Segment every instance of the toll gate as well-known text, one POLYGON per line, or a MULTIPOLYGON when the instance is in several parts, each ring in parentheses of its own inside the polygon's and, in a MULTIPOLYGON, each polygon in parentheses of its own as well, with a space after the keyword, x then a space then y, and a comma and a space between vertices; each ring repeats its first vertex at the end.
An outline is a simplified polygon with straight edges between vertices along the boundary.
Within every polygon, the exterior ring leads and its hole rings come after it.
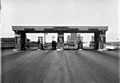
POLYGON ((106 31, 108 30, 108 26, 12 26, 12 28, 15 33, 15 48, 18 49, 24 50, 26 45, 26 33, 45 33, 43 34, 50 33, 57 33, 58 35, 58 44, 63 45, 64 41, 64 33, 94 33, 94 37, 95 47, 96 51, 98 49, 104 49, 104 45, 106 42, 106 31))

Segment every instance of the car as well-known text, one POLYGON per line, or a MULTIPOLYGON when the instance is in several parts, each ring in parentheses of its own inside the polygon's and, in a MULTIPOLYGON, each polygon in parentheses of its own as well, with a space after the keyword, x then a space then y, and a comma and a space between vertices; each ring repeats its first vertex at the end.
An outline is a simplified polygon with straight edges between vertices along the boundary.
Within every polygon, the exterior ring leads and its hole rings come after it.
POLYGON ((75 43, 74 42, 70 42, 69 41, 68 46, 75 46, 75 43))
POLYGON ((105 45, 105 49, 109 50, 113 50, 117 49, 115 46, 111 45, 105 45))
POLYGON ((67 42, 69 43, 64 43, 64 47, 62 48, 67 49, 76 49, 77 48, 75 43, 73 42, 67 42))
POLYGON ((95 47, 95 42, 93 41, 91 41, 89 45, 91 47, 95 47))
POLYGON ((45 43, 43 46, 44 49, 51 49, 52 48, 52 44, 50 43, 45 43))

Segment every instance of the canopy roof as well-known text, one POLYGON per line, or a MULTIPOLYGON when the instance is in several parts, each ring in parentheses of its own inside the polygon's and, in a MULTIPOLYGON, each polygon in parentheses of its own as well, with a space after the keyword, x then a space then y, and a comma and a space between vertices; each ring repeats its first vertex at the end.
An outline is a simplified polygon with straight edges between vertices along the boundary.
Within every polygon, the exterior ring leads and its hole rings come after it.
POLYGON ((55 33, 62 32, 67 33, 78 32, 89 33, 99 31, 107 31, 108 30, 108 26, 12 26, 13 31, 19 32, 23 31, 27 33, 41 33, 39 32, 46 33, 55 33))

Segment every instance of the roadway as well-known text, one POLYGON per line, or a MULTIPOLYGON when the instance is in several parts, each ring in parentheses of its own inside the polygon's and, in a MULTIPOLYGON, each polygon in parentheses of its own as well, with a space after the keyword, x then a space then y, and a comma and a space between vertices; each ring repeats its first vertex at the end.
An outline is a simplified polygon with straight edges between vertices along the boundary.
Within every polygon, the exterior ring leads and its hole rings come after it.
POLYGON ((2 83, 119 83, 119 52, 117 51, 106 51, 102 52, 91 50, 64 50, 60 51, 52 50, 29 50, 25 51, 15 51, 17 52, 9 51, 3 51, 2 54, 2 83))

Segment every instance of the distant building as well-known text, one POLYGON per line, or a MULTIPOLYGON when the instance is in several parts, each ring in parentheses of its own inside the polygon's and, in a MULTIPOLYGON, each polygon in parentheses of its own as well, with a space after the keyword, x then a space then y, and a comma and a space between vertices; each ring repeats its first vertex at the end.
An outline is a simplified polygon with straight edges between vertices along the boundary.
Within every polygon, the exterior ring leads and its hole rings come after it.
POLYGON ((84 42, 83 41, 83 37, 79 34, 77 37, 77 43, 80 41, 84 42))
MULTIPOLYGON (((15 42, 19 42, 14 40, 16 39, 14 38, 1 38, 1 49, 4 49, 15 48, 15 42)), ((26 39, 26 43, 30 43, 30 39, 26 39)))
POLYGON ((1 43, 6 43, 11 42, 15 42, 15 38, 1 38, 1 43))
POLYGON ((16 47, 15 46, 15 38, 1 38, 1 49, 12 48, 16 47))
POLYGON ((111 45, 116 46, 120 46, 120 41, 116 41, 118 42, 106 42, 106 45, 111 45))
POLYGON ((69 34, 67 37, 67 43, 71 41, 71 36, 69 34))
POLYGON ((43 37, 41 35, 39 38, 38 36, 38 41, 39 43, 43 44, 43 37))
POLYGON ((76 43, 77 41, 77 33, 71 33, 71 42, 72 42, 76 43))

